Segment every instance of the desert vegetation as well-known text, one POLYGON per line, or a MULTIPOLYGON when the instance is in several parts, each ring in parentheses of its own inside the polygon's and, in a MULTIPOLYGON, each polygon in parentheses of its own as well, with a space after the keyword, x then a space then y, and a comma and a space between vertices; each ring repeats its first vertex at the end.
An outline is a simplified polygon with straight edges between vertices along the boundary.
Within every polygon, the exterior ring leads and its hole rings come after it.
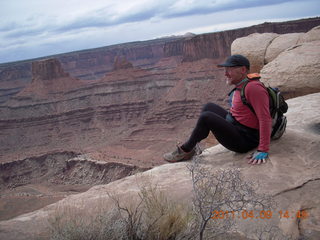
MULTIPOLYGON (((125 201, 115 194, 107 193, 113 204, 112 209, 101 200, 96 207, 89 211, 85 208, 65 207, 58 208, 50 220, 50 240, 110 239, 137 240, 154 239, 159 240, 192 239, 237 239, 241 236, 237 232, 237 219, 233 218, 231 214, 248 213, 253 210, 262 211, 271 209, 274 204, 270 196, 256 193, 257 183, 243 180, 239 169, 221 169, 214 172, 201 163, 201 158, 197 155, 187 167, 191 175, 193 187, 193 197, 192 204, 174 201, 165 194, 158 185, 151 182, 141 184, 138 179, 139 189, 135 198, 125 201), (230 213, 228 218, 226 212, 230 213)), ((253 234, 260 239, 291 239, 284 236, 279 228, 275 226, 262 225, 257 229, 253 229, 249 234, 253 234)))
POLYGON ((125 203, 119 199, 119 197, 109 192, 108 195, 112 200, 114 208, 108 211, 108 207, 103 205, 102 201, 98 204, 94 210, 89 213, 85 209, 80 210, 73 207, 63 207, 57 210, 54 215, 50 220, 50 235, 52 240, 59 240, 92 239, 103 240, 107 239, 114 240, 118 239, 129 240, 136 240, 157 239, 161 240, 170 239, 193 239, 188 231, 192 216, 191 211, 185 208, 185 205, 172 201, 155 185, 149 185, 139 186, 138 196, 125 203))

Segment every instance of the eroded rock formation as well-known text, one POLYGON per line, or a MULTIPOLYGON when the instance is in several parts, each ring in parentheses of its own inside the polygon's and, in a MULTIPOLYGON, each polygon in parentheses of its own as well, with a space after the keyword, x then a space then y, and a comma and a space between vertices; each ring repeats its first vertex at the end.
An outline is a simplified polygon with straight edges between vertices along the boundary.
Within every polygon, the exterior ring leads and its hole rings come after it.
POLYGON ((296 45, 284 51, 276 58, 268 64, 264 66, 261 72, 262 76, 262 81, 272 86, 276 86, 289 97, 299 96, 320 91, 320 84, 319 80, 320 72, 320 41, 314 41, 296 45))
POLYGON ((86 83, 70 76, 62 70, 57 60, 48 60, 34 63, 34 76, 32 82, 21 92, 12 98, 4 105, 0 107, 1 118, 0 127, 2 132, 1 161, 9 161, 46 153, 47 149, 60 151, 67 150, 79 152, 100 150, 113 153, 102 153, 105 161, 114 159, 132 164, 153 166, 162 162, 161 157, 155 153, 178 138, 170 140, 166 137, 173 128, 187 127, 184 122, 195 118, 205 101, 213 99, 222 104, 228 87, 216 77, 222 75, 221 71, 212 67, 217 63, 208 59, 197 62, 180 64, 170 69, 162 69, 163 61, 159 63, 159 68, 152 71, 131 67, 120 68, 108 74, 99 81, 94 81, 86 83), (159 127, 164 130, 162 134, 153 134, 159 127), (48 78, 49 72, 55 73, 56 78, 48 78), (126 150, 115 153, 119 146, 126 150), (133 149, 141 149, 140 153, 134 153, 133 149), (43 66, 44 62, 49 64, 43 66), (19 134, 9 134, 15 132, 19 134))
POLYGON ((77 78, 71 77, 69 73, 65 72, 62 67, 60 62, 57 59, 53 58, 32 62, 32 80, 30 84, 13 99, 21 98, 28 98, 28 97, 33 99, 39 97, 49 99, 58 94, 62 94, 71 90, 79 88, 82 84, 77 78))

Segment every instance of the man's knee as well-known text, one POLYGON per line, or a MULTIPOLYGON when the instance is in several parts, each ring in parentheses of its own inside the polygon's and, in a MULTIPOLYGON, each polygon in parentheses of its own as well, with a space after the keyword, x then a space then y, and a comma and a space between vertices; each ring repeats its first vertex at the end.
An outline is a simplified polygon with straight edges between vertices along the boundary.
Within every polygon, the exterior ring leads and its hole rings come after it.
POLYGON ((214 112, 216 108, 218 105, 215 104, 210 102, 210 103, 205 104, 202 109, 202 112, 211 111, 209 112, 214 112))
POLYGON ((215 117, 216 119, 216 114, 210 111, 202 111, 200 115, 198 121, 202 124, 210 123, 214 122, 215 117))

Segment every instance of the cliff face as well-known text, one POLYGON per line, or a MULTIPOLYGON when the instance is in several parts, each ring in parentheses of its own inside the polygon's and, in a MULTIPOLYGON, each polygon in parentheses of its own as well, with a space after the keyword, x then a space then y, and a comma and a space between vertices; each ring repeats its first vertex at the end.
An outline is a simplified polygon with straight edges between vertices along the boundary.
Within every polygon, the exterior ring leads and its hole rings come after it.
MULTIPOLYGON (((117 68, 98 81, 88 83, 71 77, 62 70, 57 60, 51 59, 33 63, 33 71, 34 75, 31 83, 22 91, 13 97, 4 105, 0 106, 1 152, 0 161, 7 161, 44 153, 48 151, 61 151, 67 149, 78 152, 96 151, 99 147, 108 153, 102 153, 104 160, 117 161, 124 161, 131 164, 152 166, 162 160, 153 153, 167 144, 173 144, 167 137, 173 128, 181 128, 181 124, 190 119, 194 119, 200 110, 202 104, 212 97, 222 104, 227 87, 215 77, 221 75, 221 71, 213 68, 216 63, 211 60, 205 60, 195 63, 184 63, 173 69, 149 71, 129 66, 129 62, 123 61, 125 67, 117 68), (155 145, 160 145, 151 151, 147 148, 155 145), (142 151, 132 154, 137 148, 142 151)), ((159 66, 160 70, 166 60, 162 61, 159 66)), ((173 64, 172 58, 169 62, 173 64)))
POLYGON ((32 65, 32 75, 34 79, 41 79, 45 81, 49 81, 58 78, 64 77, 68 77, 69 75, 68 73, 64 72, 61 66, 60 62, 55 59, 50 59, 41 61, 33 62, 32 65))
POLYGON ((6 101, 12 96, 13 96, 21 91, 31 80, 31 62, 27 62, 27 63, 8 64, 4 64, 0 65, 0 104, 6 101))
POLYGON ((269 32, 281 34, 288 33, 306 32, 320 24, 320 18, 294 21, 279 23, 266 23, 249 27, 213 33, 203 34, 182 40, 173 41, 165 44, 164 51, 164 55, 168 57, 173 56, 182 55, 184 61, 193 61, 205 58, 224 58, 230 54, 231 44, 235 39, 246 36, 253 33, 264 33, 269 32))
POLYGON ((130 43, 83 51, 60 55, 57 57, 61 62, 65 70, 75 77, 86 80, 90 80, 99 79, 112 70, 116 59, 124 58, 135 66, 144 66, 145 68, 156 63, 159 59, 163 57, 163 46, 165 42, 175 40, 173 39, 166 39, 162 40, 156 40, 141 42, 130 43))

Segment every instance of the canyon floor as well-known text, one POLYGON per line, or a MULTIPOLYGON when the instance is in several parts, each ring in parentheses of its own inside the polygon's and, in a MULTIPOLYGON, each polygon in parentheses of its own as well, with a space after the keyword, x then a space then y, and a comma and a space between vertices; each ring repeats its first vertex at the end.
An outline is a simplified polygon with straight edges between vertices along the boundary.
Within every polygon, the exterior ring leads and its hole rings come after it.
MULTIPOLYGON (((70 195, 86 191, 95 185, 108 183, 114 180, 167 163, 161 158, 165 152, 172 151, 175 147, 179 140, 186 139, 191 130, 188 126, 196 121, 190 120, 176 127, 162 126, 158 126, 158 132, 154 130, 150 131, 144 130, 139 131, 123 139, 119 142, 112 145, 100 146, 92 147, 85 149, 86 153, 74 152, 55 152, 14 161, 8 161, 0 165, 0 175, 3 179, 0 183, 1 194, 0 199, 0 221, 4 220, 8 220, 25 213, 32 212, 63 199, 70 195), (77 157, 76 164, 68 164, 67 162, 77 157)), ((215 145, 216 141, 212 135, 210 135, 201 145, 202 149, 215 145)))

